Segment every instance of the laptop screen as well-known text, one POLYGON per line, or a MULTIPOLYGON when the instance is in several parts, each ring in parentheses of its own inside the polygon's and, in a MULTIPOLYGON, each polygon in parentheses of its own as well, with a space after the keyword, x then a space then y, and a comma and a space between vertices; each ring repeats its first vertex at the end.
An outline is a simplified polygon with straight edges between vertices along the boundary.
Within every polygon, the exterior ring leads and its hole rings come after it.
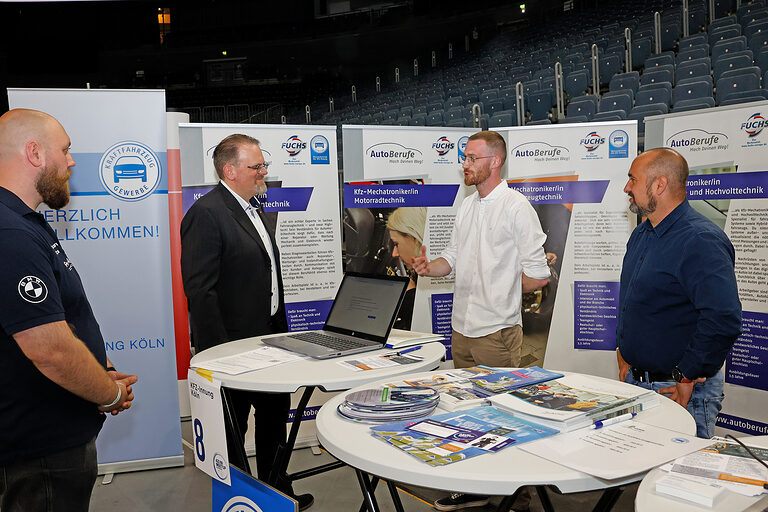
POLYGON ((325 324, 325 329, 379 341, 385 341, 397 313, 408 283, 408 277, 376 276, 370 276, 351 273, 346 274, 337 293, 334 303, 325 324))

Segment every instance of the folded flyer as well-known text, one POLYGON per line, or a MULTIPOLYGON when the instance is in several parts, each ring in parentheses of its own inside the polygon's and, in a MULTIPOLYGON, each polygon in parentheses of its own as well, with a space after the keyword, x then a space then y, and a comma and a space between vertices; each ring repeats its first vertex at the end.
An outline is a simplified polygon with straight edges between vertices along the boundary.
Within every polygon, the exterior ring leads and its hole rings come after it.
POLYGON ((513 445, 517 445, 557 434, 557 430, 516 418, 489 407, 480 407, 474 409, 435 415, 415 421, 405 421, 372 427, 372 435, 402 450, 432 466, 442 466, 480 455, 495 452, 513 445))

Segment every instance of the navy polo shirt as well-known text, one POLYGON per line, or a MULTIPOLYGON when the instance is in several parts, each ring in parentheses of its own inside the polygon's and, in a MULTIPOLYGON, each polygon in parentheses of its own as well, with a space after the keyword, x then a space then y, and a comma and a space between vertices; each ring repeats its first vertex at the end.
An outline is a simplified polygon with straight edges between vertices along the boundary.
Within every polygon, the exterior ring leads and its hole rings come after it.
POLYGON ((728 352, 741 331, 741 309, 734 269, 735 255, 733 246, 723 231, 684 201, 654 228, 647 219, 636 228, 628 241, 622 269, 617 334, 617 344, 622 356, 631 366, 647 371, 670 373, 677 364, 686 378, 711 377, 721 368, 728 352))
POLYGON ((98 433, 104 420, 96 405, 80 398, 46 378, 23 353, 13 337, 17 332, 58 321, 66 321, 102 365, 106 366, 106 353, 103 339, 79 276, 60 245, 53 231, 41 215, 31 209, 7 189, 0 187, 0 466, 16 460, 36 457, 84 444, 98 433))

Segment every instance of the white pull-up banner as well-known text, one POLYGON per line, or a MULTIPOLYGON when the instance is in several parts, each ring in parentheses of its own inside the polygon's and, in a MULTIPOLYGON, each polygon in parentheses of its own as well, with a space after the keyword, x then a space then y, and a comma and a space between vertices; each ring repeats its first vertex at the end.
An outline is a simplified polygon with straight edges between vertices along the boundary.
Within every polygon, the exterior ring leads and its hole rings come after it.
POLYGON ((109 416, 97 440, 98 456, 101 473, 183 465, 176 376, 174 333, 172 323, 166 149, 165 91, 160 90, 103 90, 9 89, 9 107, 42 110, 58 119, 72 140, 71 153, 76 163, 70 180, 71 202, 60 211, 41 208, 40 212, 51 225, 83 280, 86 292, 104 337, 108 356, 119 371, 139 375, 134 390, 136 398, 131 409, 115 417, 109 416))
POLYGON ((723 411, 718 415, 717 426, 723 429, 755 435, 768 435, 768 409, 763 406, 768 398, 768 121, 768 101, 652 117, 646 124, 647 147, 667 146, 679 151, 687 160, 690 168, 687 190, 691 206, 718 224, 730 238, 736 253, 735 269, 742 308, 742 334, 735 344, 726 360, 723 411))

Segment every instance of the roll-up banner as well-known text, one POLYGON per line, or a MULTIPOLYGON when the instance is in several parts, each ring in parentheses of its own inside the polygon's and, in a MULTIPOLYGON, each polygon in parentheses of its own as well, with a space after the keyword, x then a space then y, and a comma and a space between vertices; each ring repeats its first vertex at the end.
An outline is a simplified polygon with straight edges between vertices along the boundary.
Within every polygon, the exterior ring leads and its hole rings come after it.
POLYGON ((345 269, 351 271, 410 276, 412 281, 395 325, 399 328, 443 335, 450 359, 451 314, 453 299, 453 275, 440 278, 417 277, 410 269, 411 260, 420 253, 422 245, 426 246, 428 259, 437 258, 449 243, 456 214, 464 198, 474 192, 474 188, 464 185, 461 164, 468 137, 478 130, 471 128, 457 128, 353 126, 343 126, 344 168, 344 189, 345 269))
MULTIPOLYGON (((179 124, 182 178, 182 193, 184 212, 199 198, 215 186, 219 181, 213 165, 213 152, 217 144, 228 135, 242 133, 258 139, 265 161, 271 162, 266 178, 267 194, 262 200, 267 221, 274 222, 277 242, 279 248, 289 330, 294 331, 321 329, 323 325, 342 277, 339 181, 335 126, 219 124, 191 124, 179 124)), ((317 392, 306 409, 303 420, 312 420, 327 396, 317 392)), ((302 424, 299 440, 314 439, 313 423, 302 424)), ((246 449, 251 450, 253 435, 246 436, 246 449)))
POLYGON ((725 367, 725 400, 717 421, 719 433, 736 432, 757 435, 768 435, 768 409, 762 405, 768 400, 768 120, 768 101, 745 104, 649 118, 646 122, 646 148, 668 146, 680 152, 688 161, 690 172, 687 186, 688 198, 692 206, 723 228, 734 246, 736 255, 736 274, 743 313, 742 334, 727 357, 725 367))
POLYGON ((50 224, 80 274, 106 343, 107 355, 120 371, 138 375, 138 383, 134 386, 136 398, 131 409, 115 417, 109 416, 97 440, 99 471, 103 473, 183 465, 178 403, 170 277, 168 181, 166 171, 166 132, 165 93, 161 90, 106 90, 8 89, 10 108, 29 108, 47 112, 59 120, 70 136, 75 167, 70 180, 71 201, 63 210, 39 209, 50 224))
POLYGON ((637 131, 636 121, 622 121, 497 129, 507 140, 507 176, 509 185, 527 197, 537 212, 542 228, 547 236, 544 246, 552 277, 546 287, 523 296, 524 353, 531 354, 521 364, 542 364, 532 356, 542 356, 545 367, 617 378, 615 329, 618 307, 620 273, 627 237, 636 224, 636 217, 628 211, 628 203, 623 190, 630 165, 636 155, 637 131))

